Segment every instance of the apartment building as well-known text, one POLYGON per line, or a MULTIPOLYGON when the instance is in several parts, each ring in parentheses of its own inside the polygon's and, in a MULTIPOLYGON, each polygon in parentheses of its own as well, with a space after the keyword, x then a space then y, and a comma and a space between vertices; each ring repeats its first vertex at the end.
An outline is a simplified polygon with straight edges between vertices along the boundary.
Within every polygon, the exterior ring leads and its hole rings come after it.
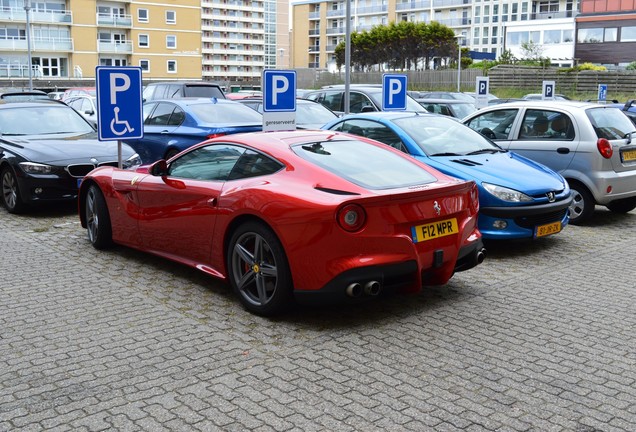
POLYGON ((290 41, 289 26, 289 0, 202 0, 202 29, 203 76, 208 79, 227 82, 249 82, 260 81, 262 72, 266 68, 284 68, 289 66, 290 41))
POLYGON ((609 1, 581 0, 581 14, 576 17, 576 42, 575 57, 582 61, 586 61, 611 67, 618 66, 623 67, 636 60, 636 0, 609 1))
POLYGON ((201 8, 199 0, 160 1, 136 0, 47 0, 43 1, 21 0, 0 0, 0 78, 14 79, 28 77, 29 71, 29 54, 31 55, 32 75, 35 79, 82 78, 94 78, 96 65, 125 66, 141 66, 145 79, 200 79, 202 66, 201 59, 201 38, 200 34, 201 8))
MULTIPOLYGON (((521 53, 522 43, 531 40, 540 44, 553 45, 543 56, 550 56, 556 63, 565 65, 572 62, 574 44, 573 35, 577 4, 574 0, 549 0, 516 2, 505 0, 353 0, 351 4, 351 31, 369 30, 374 26, 403 21, 422 22, 436 21, 453 29, 457 35, 461 45, 466 46, 475 51, 494 53, 498 58, 506 48, 521 53), (556 30, 562 30, 557 39, 556 30), (547 32, 544 39, 544 27, 547 32), (508 30, 514 34, 508 36, 508 30)), ((346 2, 341 0, 306 0, 292 5, 293 53, 292 66, 335 70, 334 48, 345 38, 346 2)))

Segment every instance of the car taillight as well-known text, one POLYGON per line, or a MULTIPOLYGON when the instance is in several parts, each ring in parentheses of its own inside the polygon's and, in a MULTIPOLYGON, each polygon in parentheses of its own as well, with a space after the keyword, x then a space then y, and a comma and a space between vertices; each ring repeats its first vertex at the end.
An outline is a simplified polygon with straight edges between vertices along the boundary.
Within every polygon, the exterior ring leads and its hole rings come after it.
POLYGON ((350 204, 343 207, 338 211, 337 216, 337 220, 339 225, 345 230, 349 232, 354 232, 360 230, 364 225, 366 221, 366 215, 364 209, 360 205, 354 204, 350 204))
POLYGON ((611 144, 607 139, 603 138, 599 138, 597 141, 597 147, 599 152, 604 158, 609 159, 612 157, 613 153, 613 149, 611 144))
POLYGON ((470 196, 471 198, 470 209, 476 214, 479 210, 478 188, 475 183, 473 183, 470 196))
POLYGON ((210 139, 226 135, 226 133, 215 133, 207 136, 206 139, 210 139))

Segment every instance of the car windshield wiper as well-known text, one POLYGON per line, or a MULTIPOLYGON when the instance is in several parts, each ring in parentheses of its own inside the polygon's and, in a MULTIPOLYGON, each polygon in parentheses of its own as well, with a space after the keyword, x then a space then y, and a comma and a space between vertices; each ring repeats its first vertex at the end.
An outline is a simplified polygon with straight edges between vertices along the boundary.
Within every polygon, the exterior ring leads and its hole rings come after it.
POLYGON ((459 154, 450 152, 445 152, 443 153, 437 153, 429 155, 432 157, 437 156, 459 156, 459 154))
POLYGON ((636 133, 636 130, 629 132, 624 135, 623 138, 627 139, 627 144, 631 144, 632 138, 632 134, 636 133))
POLYGON ((497 153, 503 151, 499 149, 489 148, 487 149, 481 149, 469 152, 470 153, 466 153, 466 155, 475 155, 487 153, 497 153))

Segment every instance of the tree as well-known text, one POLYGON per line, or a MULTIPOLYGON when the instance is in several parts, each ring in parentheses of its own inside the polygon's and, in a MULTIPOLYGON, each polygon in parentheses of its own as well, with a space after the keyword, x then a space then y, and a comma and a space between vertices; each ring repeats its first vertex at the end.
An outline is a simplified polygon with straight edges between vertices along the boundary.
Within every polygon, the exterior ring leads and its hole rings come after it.
POLYGON ((541 60, 544 49, 543 46, 538 44, 533 41, 528 41, 521 44, 521 50, 525 59, 536 60, 541 60))

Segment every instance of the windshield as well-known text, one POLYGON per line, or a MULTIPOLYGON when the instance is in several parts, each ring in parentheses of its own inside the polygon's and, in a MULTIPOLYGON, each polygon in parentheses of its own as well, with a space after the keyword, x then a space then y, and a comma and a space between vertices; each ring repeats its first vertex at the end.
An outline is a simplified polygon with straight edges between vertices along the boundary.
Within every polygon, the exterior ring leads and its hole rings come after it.
POLYGON ((439 116, 412 116, 394 120, 394 123, 410 136, 427 155, 432 156, 465 155, 469 154, 504 151, 475 131, 451 118, 439 116))
POLYGON ((624 138, 626 134, 634 130, 634 125, 624 113, 619 108, 605 107, 599 107, 586 110, 587 115, 591 122, 597 134, 598 138, 604 138, 609 140, 620 139, 624 138))
POLYGON ((388 149, 356 140, 337 140, 296 145, 291 149, 299 156, 359 186, 369 189, 388 189, 405 187, 435 182, 436 178, 408 157, 395 153, 388 149))
POLYGON ((0 134, 5 135, 37 135, 60 134, 85 134, 94 132, 92 126, 80 115, 74 110, 66 105, 58 104, 47 106, 19 106, 17 103, 15 106, 7 107, 0 109, 0 134))

